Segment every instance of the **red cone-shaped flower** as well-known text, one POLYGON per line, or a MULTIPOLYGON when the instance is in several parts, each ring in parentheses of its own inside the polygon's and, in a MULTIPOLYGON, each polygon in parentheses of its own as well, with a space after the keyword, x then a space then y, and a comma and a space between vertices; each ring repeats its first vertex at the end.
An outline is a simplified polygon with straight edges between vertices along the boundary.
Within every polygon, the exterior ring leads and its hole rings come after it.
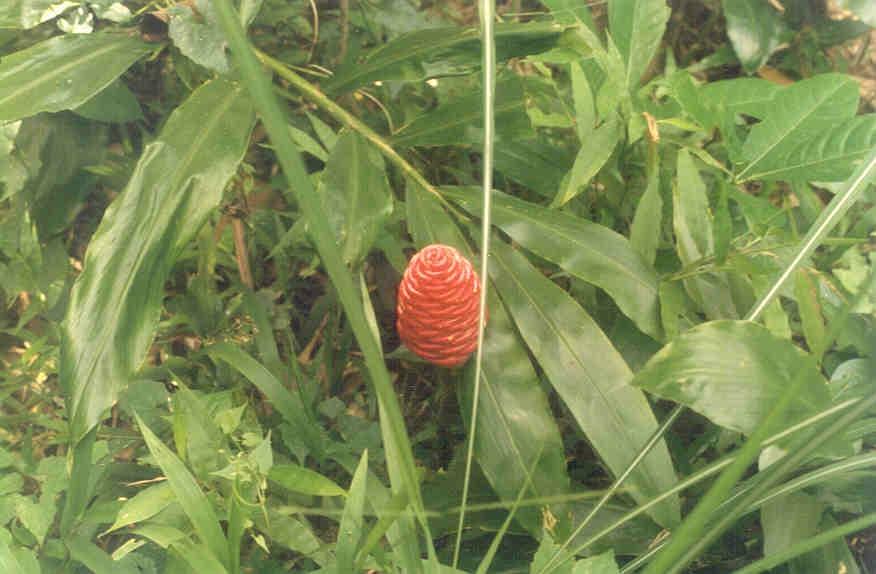
POLYGON ((470 263, 453 247, 437 244, 424 247, 409 262, 398 291, 397 308, 397 329, 402 341, 409 349, 420 357, 434 364, 447 367, 463 364, 477 347, 479 301, 481 285, 477 274, 470 263))

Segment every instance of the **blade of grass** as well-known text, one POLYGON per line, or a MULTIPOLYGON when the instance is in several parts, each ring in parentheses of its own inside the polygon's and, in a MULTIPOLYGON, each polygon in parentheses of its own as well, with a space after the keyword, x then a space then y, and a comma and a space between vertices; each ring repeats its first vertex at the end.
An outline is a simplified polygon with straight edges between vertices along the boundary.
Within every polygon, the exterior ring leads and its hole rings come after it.
POLYGON ((560 558, 571 543, 584 529, 615 494, 621 485, 629 476, 641 461, 660 440, 681 413, 682 409, 676 407, 642 448, 635 459, 630 463, 625 471, 618 477, 577 527, 544 565, 540 572, 548 572, 553 570, 553 566, 560 558))
POLYGON ((382 415, 381 428, 386 445, 387 459, 394 489, 406 491, 425 535, 430 561, 437 562, 428 523, 423 515, 424 508, 413 454, 400 407, 378 344, 369 328, 363 305, 350 272, 346 266, 332 234, 322 202, 316 194, 301 157, 288 132, 286 118, 274 94, 271 81, 261 68, 240 24, 230 0, 213 0, 219 22, 255 105, 260 114, 288 183, 295 193, 303 214, 310 224, 311 236, 340 299, 359 345, 364 355, 369 378, 374 386, 382 415))
POLYGON ((807 553, 835 540, 864 529, 876 523, 876 513, 871 513, 794 544, 778 553, 761 559, 735 572, 734 574, 756 574, 768 570, 784 563, 796 557, 807 553))
POLYGON ((853 204, 856 199, 867 187, 866 183, 876 172, 876 147, 850 179, 848 184, 842 192, 837 193, 809 230, 803 240, 798 252, 767 291, 760 298, 751 310, 746 318, 752 320, 760 314, 778 294, 781 289, 797 268, 823 241, 834 226, 853 204))
POLYGON ((484 330, 486 319, 487 296, 489 281, 488 269, 491 228, 491 206, 493 175, 495 116, 494 104, 496 79, 495 74, 496 59, 494 31, 495 11, 495 0, 480 0, 479 7, 481 30, 483 81, 484 133, 482 167, 482 193, 481 252, 480 271, 482 280, 480 295, 478 321, 478 344, 476 353, 472 403, 464 479, 457 530, 452 563, 452 568, 456 569, 458 564, 468 497, 475 441, 483 358, 484 330))

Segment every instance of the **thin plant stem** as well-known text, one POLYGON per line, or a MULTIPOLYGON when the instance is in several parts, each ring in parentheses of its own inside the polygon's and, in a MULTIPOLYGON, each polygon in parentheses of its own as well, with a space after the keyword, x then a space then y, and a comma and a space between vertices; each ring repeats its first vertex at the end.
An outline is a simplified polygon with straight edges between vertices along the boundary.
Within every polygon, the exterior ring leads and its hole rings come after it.
POLYGON ((385 139, 358 118, 333 101, 315 86, 304 79, 282 62, 256 49, 256 54, 265 65, 299 92, 308 100, 312 102, 322 109, 343 125, 357 132, 374 145, 385 156, 387 160, 398 168, 410 179, 416 183, 424 190, 436 196, 445 207, 451 206, 443 197, 436 187, 429 183, 423 175, 400 155, 385 139))
POLYGON ((494 31, 495 11, 495 0, 480 0, 479 7, 482 35, 483 97, 484 123, 483 166, 482 182, 483 210, 481 225, 481 284, 478 319, 478 343, 475 360, 475 368, 473 394, 465 470, 458 523, 452 563, 452 567, 456 568, 458 564, 468 498, 477 427, 479 397, 483 359, 484 331, 486 320, 487 293, 489 284, 488 273, 490 239, 491 233, 491 203, 493 182, 494 136, 495 125, 494 110, 495 74, 496 61, 494 31))

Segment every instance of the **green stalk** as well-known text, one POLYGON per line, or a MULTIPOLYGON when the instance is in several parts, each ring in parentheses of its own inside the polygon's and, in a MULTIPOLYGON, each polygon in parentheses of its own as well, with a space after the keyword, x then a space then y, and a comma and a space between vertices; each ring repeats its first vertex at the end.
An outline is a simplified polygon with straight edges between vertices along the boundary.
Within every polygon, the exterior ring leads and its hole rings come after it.
POLYGON ((219 22, 246 85, 274 146, 275 151, 288 183, 295 193, 303 215, 309 223, 311 236, 333 284, 364 356, 369 377, 376 391, 381 412, 381 427, 387 449, 388 464, 394 489, 406 493, 425 533, 430 556, 435 561, 434 549, 427 522, 423 515, 423 504, 413 454, 401 411, 383 359, 382 352, 369 327, 359 292, 342 258, 328 223, 327 213, 313 187, 300 155, 288 132, 286 117, 273 92, 271 80, 263 71, 246 38, 230 0, 213 0, 219 22))
POLYGON ((401 156, 385 139, 358 118, 347 111, 324 94, 315 86, 301 77, 282 62, 260 51, 256 51, 257 56, 264 64, 292 86, 306 98, 325 111, 343 125, 357 132, 370 142, 393 164, 423 189, 436 196, 446 206, 450 205, 435 187, 429 183, 421 173, 401 156))
POLYGON ((734 574, 756 574, 768 570, 784 563, 796 557, 807 553, 835 540, 864 529, 876 523, 876 513, 871 513, 826 531, 820 534, 803 540, 774 555, 763 558, 735 572, 734 574))
POLYGON ((456 568, 458 563, 467 504, 476 434, 483 354, 484 330, 486 319, 487 294, 489 283, 488 277, 489 247, 491 232, 491 202, 493 182, 494 140, 495 123, 494 110, 496 54, 494 32, 495 10, 495 0, 480 0, 479 9, 481 25, 483 81, 484 130, 482 188, 483 203, 481 227, 481 254, 480 269, 482 281, 480 295, 478 321, 478 335, 472 403, 465 470, 456 538, 453 556, 452 567, 456 568))

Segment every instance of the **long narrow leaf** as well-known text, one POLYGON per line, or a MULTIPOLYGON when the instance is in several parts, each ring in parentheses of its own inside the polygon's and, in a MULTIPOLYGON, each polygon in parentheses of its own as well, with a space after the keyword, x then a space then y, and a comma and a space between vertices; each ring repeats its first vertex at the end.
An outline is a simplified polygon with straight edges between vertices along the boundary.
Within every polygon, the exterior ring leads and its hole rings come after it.
POLYGON ((178 502, 193 525, 200 538, 214 558, 227 567, 229 562, 229 553, 228 544, 212 505, 192 475, 181 460, 155 435, 138 416, 137 422, 149 450, 156 462, 165 474, 178 502))
POLYGON ((72 441, 78 441, 101 420, 143 361, 159 318, 165 280, 177 257, 221 200, 223 188, 235 171, 247 147, 254 113, 241 85, 218 78, 196 91, 172 114, 157 141, 146 147, 125 190, 107 211, 86 252, 84 270, 74 286, 62 331, 60 379, 68 399, 72 441))
MULTIPOLYGON (((615 475, 622 473, 659 426, 643 393, 630 385, 632 373, 620 355, 593 319, 561 288, 543 276, 522 255, 503 243, 496 242, 493 251, 494 262, 491 275, 522 336, 554 387, 595 449, 615 475)), ((661 440, 629 479, 632 496, 639 501, 645 501, 676 484, 676 476, 665 443, 661 440)), ((670 500, 653 510, 651 515, 660 524, 669 526, 679 522, 678 500, 670 500)))

